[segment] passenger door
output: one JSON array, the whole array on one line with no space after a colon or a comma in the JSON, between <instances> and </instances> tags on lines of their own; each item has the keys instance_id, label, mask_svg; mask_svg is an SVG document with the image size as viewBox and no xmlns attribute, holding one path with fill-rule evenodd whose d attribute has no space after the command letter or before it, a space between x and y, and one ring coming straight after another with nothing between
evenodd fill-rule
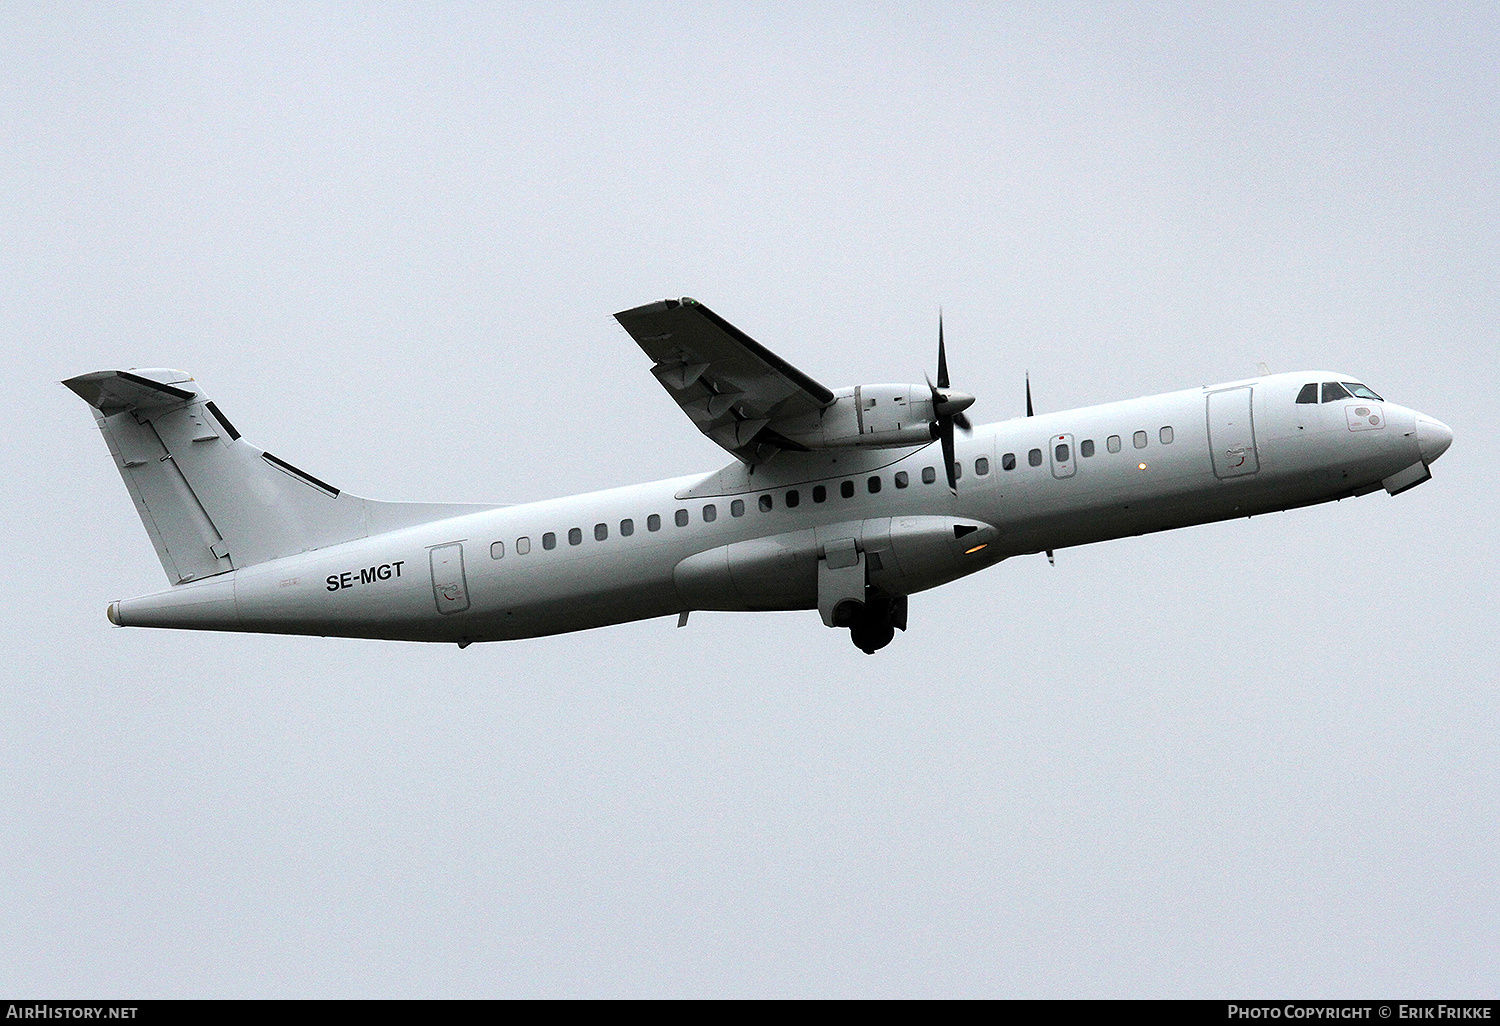
<instances>
[{"instance_id":1,"label":"passenger door","mask_svg":"<svg viewBox=\"0 0 1500 1026\"><path fill-rule=\"evenodd\" d=\"M452 614L466 610L469 606L463 562L462 544L457 542L434 547L430 554L432 579L435 599L438 611L443 614Z\"/></svg>"},{"instance_id":2,"label":"passenger door","mask_svg":"<svg viewBox=\"0 0 1500 1026\"><path fill-rule=\"evenodd\" d=\"M1215 475L1222 479L1255 474L1259 469L1255 441L1252 412L1253 386L1244 386L1212 393L1207 396L1207 415L1209 442Z\"/></svg>"}]
</instances>

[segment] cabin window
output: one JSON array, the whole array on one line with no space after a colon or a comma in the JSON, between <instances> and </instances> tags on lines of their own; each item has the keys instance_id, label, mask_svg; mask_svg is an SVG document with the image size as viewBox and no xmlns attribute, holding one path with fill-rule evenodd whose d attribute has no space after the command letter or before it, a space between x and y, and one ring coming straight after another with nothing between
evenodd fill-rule
<instances>
[{"instance_id":1,"label":"cabin window","mask_svg":"<svg viewBox=\"0 0 1500 1026\"><path fill-rule=\"evenodd\" d=\"M731 502L731 516L737 518L743 516L745 511L745 502L741 499L736 499Z\"/></svg>"},{"instance_id":2,"label":"cabin window","mask_svg":"<svg viewBox=\"0 0 1500 1026\"><path fill-rule=\"evenodd\" d=\"M788 508L796 508L800 503L800 493L796 490L789 490L785 496L785 503Z\"/></svg>"},{"instance_id":3,"label":"cabin window","mask_svg":"<svg viewBox=\"0 0 1500 1026\"><path fill-rule=\"evenodd\" d=\"M649 514L647 520L647 525L648 531L653 532L659 531L661 527L661 519L660 515L654 514Z\"/></svg>"},{"instance_id":4,"label":"cabin window","mask_svg":"<svg viewBox=\"0 0 1500 1026\"><path fill-rule=\"evenodd\" d=\"M1054 453L1055 462L1064 463L1069 462L1070 454L1069 446L1065 443L1060 443L1055 446Z\"/></svg>"},{"instance_id":5,"label":"cabin window","mask_svg":"<svg viewBox=\"0 0 1500 1026\"><path fill-rule=\"evenodd\" d=\"M897 471L893 478L893 483L897 489L906 489L909 485L909 477L907 472L903 471Z\"/></svg>"},{"instance_id":6,"label":"cabin window","mask_svg":"<svg viewBox=\"0 0 1500 1026\"><path fill-rule=\"evenodd\" d=\"M1042 449L1034 448L1028 452L1028 464L1033 467L1038 467L1042 465L1043 459Z\"/></svg>"},{"instance_id":7,"label":"cabin window","mask_svg":"<svg viewBox=\"0 0 1500 1026\"><path fill-rule=\"evenodd\" d=\"M490 548L490 552L492 559L502 559L505 553L505 547L503 541L494 541Z\"/></svg>"},{"instance_id":8,"label":"cabin window","mask_svg":"<svg viewBox=\"0 0 1500 1026\"><path fill-rule=\"evenodd\" d=\"M710 523L715 521L717 516L716 504L708 504L703 507L702 514L704 523Z\"/></svg>"},{"instance_id":9,"label":"cabin window","mask_svg":"<svg viewBox=\"0 0 1500 1026\"><path fill-rule=\"evenodd\" d=\"M634 531L634 523L632 519L625 519L620 522L619 529L622 537L629 537L633 535Z\"/></svg>"},{"instance_id":10,"label":"cabin window","mask_svg":"<svg viewBox=\"0 0 1500 1026\"><path fill-rule=\"evenodd\" d=\"M867 484L869 493L873 494L878 493L881 489L881 478L878 476L873 476L868 479Z\"/></svg>"},{"instance_id":11,"label":"cabin window","mask_svg":"<svg viewBox=\"0 0 1500 1026\"><path fill-rule=\"evenodd\" d=\"M1095 455L1095 442L1091 439L1086 439L1080 442L1080 455L1086 459Z\"/></svg>"},{"instance_id":12,"label":"cabin window","mask_svg":"<svg viewBox=\"0 0 1500 1026\"><path fill-rule=\"evenodd\" d=\"M1137 430L1133 436L1133 443L1135 448L1142 449L1147 446L1148 438L1147 433L1143 430Z\"/></svg>"},{"instance_id":13,"label":"cabin window","mask_svg":"<svg viewBox=\"0 0 1500 1026\"><path fill-rule=\"evenodd\" d=\"M822 503L826 501L827 497L827 488L822 485L818 485L813 488L812 495L814 503Z\"/></svg>"},{"instance_id":14,"label":"cabin window","mask_svg":"<svg viewBox=\"0 0 1500 1026\"><path fill-rule=\"evenodd\" d=\"M935 474L935 468L931 467L926 467L922 469L921 477L923 484L930 484L934 483L936 479Z\"/></svg>"},{"instance_id":15,"label":"cabin window","mask_svg":"<svg viewBox=\"0 0 1500 1026\"><path fill-rule=\"evenodd\" d=\"M1324 382L1321 387L1321 402L1326 403L1350 397L1348 390L1340 384L1336 382Z\"/></svg>"},{"instance_id":16,"label":"cabin window","mask_svg":"<svg viewBox=\"0 0 1500 1026\"><path fill-rule=\"evenodd\" d=\"M1174 439L1174 432L1172 426L1164 426L1160 428L1159 435L1160 442L1163 444L1171 444Z\"/></svg>"},{"instance_id":17,"label":"cabin window","mask_svg":"<svg viewBox=\"0 0 1500 1026\"><path fill-rule=\"evenodd\" d=\"M515 545L515 550L518 555L522 555L529 554L531 546L529 537L522 536L518 538Z\"/></svg>"},{"instance_id":18,"label":"cabin window","mask_svg":"<svg viewBox=\"0 0 1500 1026\"><path fill-rule=\"evenodd\" d=\"M841 481L840 489L840 493L843 498L853 498L855 491L855 486L852 480Z\"/></svg>"},{"instance_id":19,"label":"cabin window","mask_svg":"<svg viewBox=\"0 0 1500 1026\"><path fill-rule=\"evenodd\" d=\"M594 534L595 540L601 542L608 539L608 528L606 523L597 523L594 528Z\"/></svg>"},{"instance_id":20,"label":"cabin window","mask_svg":"<svg viewBox=\"0 0 1500 1026\"><path fill-rule=\"evenodd\" d=\"M576 546L581 544L582 540L582 533L581 529L576 527L568 530L568 541L571 546Z\"/></svg>"},{"instance_id":21,"label":"cabin window","mask_svg":"<svg viewBox=\"0 0 1500 1026\"><path fill-rule=\"evenodd\" d=\"M1296 404L1316 404L1319 402L1318 395L1319 387L1318 383L1308 383L1302 387L1296 399Z\"/></svg>"},{"instance_id":22,"label":"cabin window","mask_svg":"<svg viewBox=\"0 0 1500 1026\"><path fill-rule=\"evenodd\" d=\"M962 465L961 461L954 461L953 466L953 470L954 480L956 481L962 478Z\"/></svg>"},{"instance_id":23,"label":"cabin window","mask_svg":"<svg viewBox=\"0 0 1500 1026\"><path fill-rule=\"evenodd\" d=\"M978 457L975 462L975 473L979 476L984 476L988 474L990 470L990 460L986 457Z\"/></svg>"},{"instance_id":24,"label":"cabin window","mask_svg":"<svg viewBox=\"0 0 1500 1026\"><path fill-rule=\"evenodd\" d=\"M1117 453L1121 451L1121 437L1118 435L1112 435L1107 438L1107 450L1112 453Z\"/></svg>"},{"instance_id":25,"label":"cabin window","mask_svg":"<svg viewBox=\"0 0 1500 1026\"><path fill-rule=\"evenodd\" d=\"M555 549L557 542L556 534L553 532L546 532L542 537L542 543L544 550L550 550Z\"/></svg>"},{"instance_id":26,"label":"cabin window","mask_svg":"<svg viewBox=\"0 0 1500 1026\"><path fill-rule=\"evenodd\" d=\"M1014 453L1005 453L1002 457L1001 465L1003 470L1008 471L1014 470L1016 465L1016 457Z\"/></svg>"},{"instance_id":27,"label":"cabin window","mask_svg":"<svg viewBox=\"0 0 1500 1026\"><path fill-rule=\"evenodd\" d=\"M762 512L770 512L773 508L773 497L769 494L763 494L759 496L758 504L759 508Z\"/></svg>"},{"instance_id":28,"label":"cabin window","mask_svg":"<svg viewBox=\"0 0 1500 1026\"><path fill-rule=\"evenodd\" d=\"M676 526L681 527L687 526L690 518L689 511L685 509L680 509L675 512L674 518Z\"/></svg>"}]
</instances>

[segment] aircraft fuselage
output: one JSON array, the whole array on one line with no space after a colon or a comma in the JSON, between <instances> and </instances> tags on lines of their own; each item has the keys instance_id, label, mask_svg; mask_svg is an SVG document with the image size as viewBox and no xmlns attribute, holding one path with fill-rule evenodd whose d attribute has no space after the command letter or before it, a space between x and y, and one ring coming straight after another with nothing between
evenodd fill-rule
<instances>
[{"instance_id":1,"label":"aircraft fuselage","mask_svg":"<svg viewBox=\"0 0 1500 1026\"><path fill-rule=\"evenodd\" d=\"M1443 425L1395 403L1362 399L1298 404L1298 391L1308 382L1351 380L1348 375L1309 372L1270 376L985 425L956 440L957 495L948 490L939 446L783 453L766 463L467 514L247 566L110 606L111 620L122 625L457 642L521 639L703 609L824 609L825 623L841 569L858 561L864 583L894 598L915 593L1019 555L1285 509L1386 489L1394 493L1421 482L1452 436Z\"/></svg>"}]
</instances>

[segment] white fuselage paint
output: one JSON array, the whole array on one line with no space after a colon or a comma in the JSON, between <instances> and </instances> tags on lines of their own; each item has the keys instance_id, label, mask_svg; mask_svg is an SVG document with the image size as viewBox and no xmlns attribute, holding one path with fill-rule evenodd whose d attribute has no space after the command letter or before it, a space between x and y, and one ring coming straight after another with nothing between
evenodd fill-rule
<instances>
[{"instance_id":1,"label":"white fuselage paint","mask_svg":"<svg viewBox=\"0 0 1500 1026\"><path fill-rule=\"evenodd\" d=\"M520 639L678 613L695 608L747 608L736 596L685 596L675 573L684 560L711 549L756 539L809 537L828 524L882 532L921 516L987 524L979 551L957 554L952 570L937 571L912 591L985 568L1007 557L1289 508L1365 493L1422 463L1414 411L1390 403L1355 400L1297 405L1297 388L1309 381L1357 380L1345 375L1313 372L1277 375L981 426L956 445L962 472L956 497L947 490L939 446L782 455L752 472L736 465L712 475L671 479L464 515L274 560L115 605L111 617L123 625L457 642ZM1210 394L1252 388L1253 450L1236 453L1232 434L1244 425L1214 426L1219 461L1210 449ZM763 599L752 608L810 608L805 580L788 586L785 603ZM1353 416L1358 406L1375 409L1378 427ZM1059 464L1055 447L1062 439L1069 458ZM786 493L794 488L801 502L789 509ZM620 522L630 519L635 533L623 537ZM1006 453L1015 454L1015 469L1002 469ZM503 558L491 558L495 542L504 543ZM1108 451L1110 436L1120 437L1119 452ZM1031 451L1041 450L1041 466L1030 465ZM813 501L817 485L827 490L824 502ZM1093 442L1093 456L1080 455L1085 440ZM731 515L734 501L744 501L743 515ZM544 550L543 537L554 534L556 547ZM845 481L854 482L852 498L841 493ZM660 516L660 529L648 530L650 516ZM445 601L461 612L440 612Z\"/></svg>"}]
</instances>

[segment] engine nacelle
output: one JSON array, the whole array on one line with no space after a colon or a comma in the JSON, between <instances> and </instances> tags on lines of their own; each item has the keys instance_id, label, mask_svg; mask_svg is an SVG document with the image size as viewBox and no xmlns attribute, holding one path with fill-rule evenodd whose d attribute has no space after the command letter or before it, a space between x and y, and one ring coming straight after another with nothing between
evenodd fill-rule
<instances>
[{"instance_id":1,"label":"engine nacelle","mask_svg":"<svg viewBox=\"0 0 1500 1026\"><path fill-rule=\"evenodd\" d=\"M933 439L934 412L931 388L916 384L876 384L836 390L834 402L817 413L778 422L774 427L784 438L810 449L846 448L850 447L891 448L925 444Z\"/></svg>"}]
</instances>

